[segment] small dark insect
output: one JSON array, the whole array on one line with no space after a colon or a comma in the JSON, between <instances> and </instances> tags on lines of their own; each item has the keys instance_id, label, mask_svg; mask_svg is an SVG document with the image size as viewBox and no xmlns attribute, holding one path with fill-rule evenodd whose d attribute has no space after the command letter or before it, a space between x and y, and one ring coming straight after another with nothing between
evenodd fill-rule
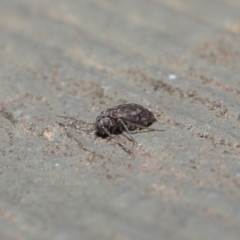
<instances>
[{"instance_id":1,"label":"small dark insect","mask_svg":"<svg viewBox=\"0 0 240 240\"><path fill-rule=\"evenodd\" d=\"M106 109L106 110L101 112L99 116L96 118L96 122L94 124L94 130L101 136L106 136L110 139L114 139L126 152L131 153L130 149L128 148L122 143L115 138L113 134L120 133L126 131L130 139L133 143L133 148L136 142L132 136L133 135L129 132L139 129L139 130L143 129L147 129L149 131L163 131L150 128L148 128L152 123L156 121L155 115L149 110L140 105L132 103L126 104L118 105L114 107Z\"/></svg>"}]
</instances>

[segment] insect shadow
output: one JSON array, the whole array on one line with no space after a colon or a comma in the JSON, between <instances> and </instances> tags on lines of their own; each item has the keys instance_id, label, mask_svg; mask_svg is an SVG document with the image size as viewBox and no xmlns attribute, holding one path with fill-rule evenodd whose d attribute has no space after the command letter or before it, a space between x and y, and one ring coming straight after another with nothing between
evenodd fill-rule
<instances>
[{"instance_id":1,"label":"insect shadow","mask_svg":"<svg viewBox=\"0 0 240 240\"><path fill-rule=\"evenodd\" d=\"M73 120L73 123L67 125L71 127L76 128L76 123L79 122L82 126L86 125L80 129L89 133L95 131L97 136L100 136L104 138L108 138L107 142L108 141L113 139L117 144L123 148L123 150L132 155L135 144L137 144L136 140L134 139L132 135L141 131L147 132L152 131L166 131L152 128L148 127L153 124L157 120L154 114L148 109L140 105L133 103L129 103L115 106L111 108L108 108L100 113L100 114L96 119L95 123L90 123L75 119L76 118L65 116L59 116L57 117ZM116 135L126 132L122 135L132 142L132 147L130 148L116 138ZM66 126L62 122L60 125Z\"/></svg>"}]
</instances>

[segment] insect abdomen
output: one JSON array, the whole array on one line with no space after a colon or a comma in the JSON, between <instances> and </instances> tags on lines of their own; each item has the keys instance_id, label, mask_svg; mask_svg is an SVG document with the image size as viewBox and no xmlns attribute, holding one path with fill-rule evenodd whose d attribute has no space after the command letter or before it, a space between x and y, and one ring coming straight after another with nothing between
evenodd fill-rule
<instances>
[{"instance_id":1,"label":"insect abdomen","mask_svg":"<svg viewBox=\"0 0 240 240\"><path fill-rule=\"evenodd\" d=\"M109 117L118 120L116 119L120 119L124 122L128 122L133 124L128 125L131 126L135 124L147 127L148 126L156 120L154 114L149 110L145 108L140 105L136 104L122 104L124 105L119 105L115 107L111 108L107 110L108 114ZM130 127L131 129L135 127Z\"/></svg>"}]
</instances>

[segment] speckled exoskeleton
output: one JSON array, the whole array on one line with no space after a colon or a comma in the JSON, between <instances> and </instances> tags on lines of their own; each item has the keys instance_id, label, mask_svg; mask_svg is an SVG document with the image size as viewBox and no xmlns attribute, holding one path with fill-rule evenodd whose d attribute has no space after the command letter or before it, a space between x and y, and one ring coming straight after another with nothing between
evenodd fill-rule
<instances>
[{"instance_id":1,"label":"speckled exoskeleton","mask_svg":"<svg viewBox=\"0 0 240 240\"><path fill-rule=\"evenodd\" d=\"M134 145L136 142L129 131L140 129L144 129L151 125L156 119L155 115L148 109L140 105L132 103L125 104L114 106L116 107L109 108L101 112L101 114L96 118L95 127L96 131L103 136L108 136L113 139L113 134L117 132L122 133L120 132L126 131L129 135ZM118 141L117 142L126 150L126 146ZM150 129L153 130L155 129Z\"/></svg>"}]
</instances>

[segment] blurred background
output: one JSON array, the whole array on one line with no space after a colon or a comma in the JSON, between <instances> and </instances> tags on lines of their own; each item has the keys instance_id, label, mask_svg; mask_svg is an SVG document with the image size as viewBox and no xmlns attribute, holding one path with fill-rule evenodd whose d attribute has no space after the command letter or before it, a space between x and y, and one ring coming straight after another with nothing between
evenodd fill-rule
<instances>
[{"instance_id":1,"label":"blurred background","mask_svg":"<svg viewBox=\"0 0 240 240\"><path fill-rule=\"evenodd\" d=\"M240 1L236 0L91 0L17 0L0 0L0 239L9 240L38 239L74 240L85 239L134 240L138 239L227 240L240 239L240 133L239 127L240 115L239 107L240 87ZM82 131L78 128L60 126L61 119L56 115L66 115L94 123L101 110L120 104L132 102L140 104L156 113L159 121L152 126L166 131L133 134L138 144L132 157L114 143ZM120 134L119 140L129 144Z\"/></svg>"}]
</instances>

